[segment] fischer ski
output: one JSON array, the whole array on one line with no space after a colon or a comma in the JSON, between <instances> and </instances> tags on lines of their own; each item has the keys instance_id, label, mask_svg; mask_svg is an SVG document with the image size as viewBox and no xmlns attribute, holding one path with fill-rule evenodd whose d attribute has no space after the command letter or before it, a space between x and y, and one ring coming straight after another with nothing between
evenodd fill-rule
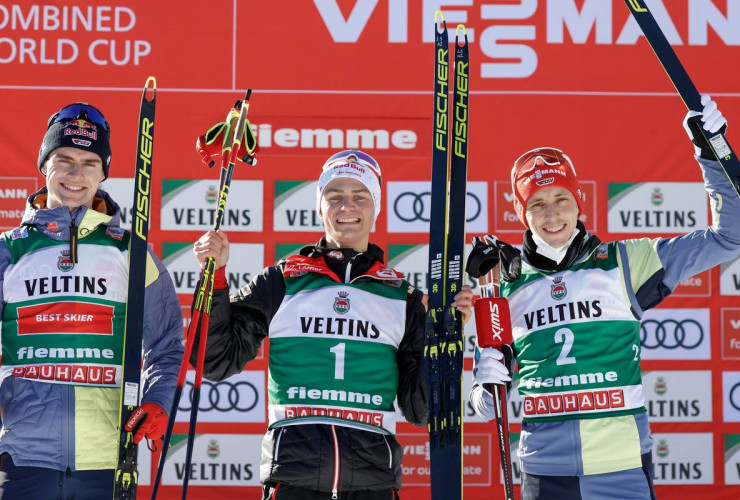
<instances>
[{"instance_id":1,"label":"fischer ski","mask_svg":"<svg viewBox=\"0 0 740 500\"><path fill-rule=\"evenodd\" d=\"M644 0L625 0L632 15L638 24L662 66L687 108L691 110L700 112L703 108L700 94L647 6ZM723 129L712 134L701 127L698 128L704 136L735 190L740 194L740 162L724 136Z\"/></svg>"},{"instance_id":2,"label":"fischer ski","mask_svg":"<svg viewBox=\"0 0 740 500\"><path fill-rule=\"evenodd\" d=\"M156 79L150 76L145 84L140 107L138 135L132 225L130 234L128 292L125 321L123 364L121 378L121 391L118 426L120 434L119 460L114 477L114 500L124 500L135 499L138 481L137 458L137 446L133 441L134 433L125 431L124 426L139 403L142 353L145 278L148 255L148 238L150 207L152 161L156 96ZM151 100L146 97L151 90Z\"/></svg>"},{"instance_id":3,"label":"fischer ski","mask_svg":"<svg viewBox=\"0 0 740 500\"><path fill-rule=\"evenodd\" d=\"M172 434L179 401L181 396L196 336L200 335L193 391L184 471L190 470L200 397L210 315L216 261L209 257L202 269L198 288L193 304L193 311L187 332L185 350L177 382L175 393L154 483L151 498L155 500L163 473L164 465ZM214 221L213 230L218 231L222 224L234 169L237 159L252 165L256 164L255 156L259 149L247 117L251 89L248 89L244 99L237 101L228 114L225 121L212 128L197 139L196 147L204 163L211 167L216 164L211 155L216 153L217 146L221 146L221 163L218 210ZM182 500L187 497L189 474L185 474L183 481Z\"/></svg>"},{"instance_id":4,"label":"fischer ski","mask_svg":"<svg viewBox=\"0 0 740 500\"><path fill-rule=\"evenodd\" d=\"M424 355L426 359L429 394L429 414L430 464L432 500L451 500L462 497L463 477L462 448L462 419L464 398L462 394L463 342L462 319L459 313L450 306L463 284L465 225L465 205L467 189L468 73L468 42L464 26L458 25L456 32L454 66L454 88L452 114L452 143L449 138L449 86L450 76L447 26L442 14L439 10L435 15L434 119L429 254L429 296ZM443 24L440 32L439 19Z\"/></svg>"}]
</instances>

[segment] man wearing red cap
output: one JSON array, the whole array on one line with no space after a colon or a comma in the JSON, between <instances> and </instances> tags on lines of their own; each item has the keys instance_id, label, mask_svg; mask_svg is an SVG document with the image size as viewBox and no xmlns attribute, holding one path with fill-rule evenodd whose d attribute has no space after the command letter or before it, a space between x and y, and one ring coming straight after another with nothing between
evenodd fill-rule
<instances>
[{"instance_id":1,"label":"man wearing red cap","mask_svg":"<svg viewBox=\"0 0 740 500\"><path fill-rule=\"evenodd\" d=\"M381 207L381 172L377 161L363 151L349 150L332 155L324 165L317 184L317 210L325 228L325 237L266 270L229 298L224 268L228 260L228 241L224 232L207 232L193 247L201 265L209 256L216 259L212 317L208 332L204 376L210 380L221 380L241 371L246 363L255 357L263 340L269 336L268 430L263 441L260 479L264 485L263 498L273 500L391 500L399 497L403 451L395 437L395 401L408 422L425 426L428 415L427 396L422 364L425 317L422 293L407 282L400 273L383 265L383 251L368 241ZM467 319L470 314L472 291L466 285L452 304Z\"/></svg>"},{"instance_id":2,"label":"man wearing red cap","mask_svg":"<svg viewBox=\"0 0 740 500\"><path fill-rule=\"evenodd\" d=\"M502 268L501 295L507 298L511 309L513 349L518 367L515 376L524 405L519 447L523 500L595 499L654 500L652 478L652 442L642 388L640 364L640 331L643 312L658 305L682 280L740 255L740 199L699 130L700 126L713 133L727 125L710 96L702 96L703 113L689 112L684 124L693 141L712 206L713 226L674 238L636 239L603 243L577 220L585 201L573 163L561 150L541 147L521 155L510 172L516 212L526 228L522 256L508 245L489 236L475 246L468 261L480 262L483 252L501 257ZM476 349L471 400L475 411L489 420L494 417L492 397L483 384L504 384L511 381L510 365L497 349ZM485 272L498 263L498 257L489 260Z\"/></svg>"}]
</instances>

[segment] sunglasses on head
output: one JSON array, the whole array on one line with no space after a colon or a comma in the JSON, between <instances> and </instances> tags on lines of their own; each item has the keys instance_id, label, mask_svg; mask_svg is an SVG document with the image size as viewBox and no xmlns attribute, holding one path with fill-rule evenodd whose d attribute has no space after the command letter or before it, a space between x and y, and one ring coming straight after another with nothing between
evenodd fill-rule
<instances>
[{"instance_id":1,"label":"sunglasses on head","mask_svg":"<svg viewBox=\"0 0 740 500\"><path fill-rule=\"evenodd\" d=\"M101 127L110 136L110 126L101 112L93 106L86 103L79 102L64 107L50 117L47 126L47 130L53 124L61 121L79 119L83 119Z\"/></svg>"},{"instance_id":2,"label":"sunglasses on head","mask_svg":"<svg viewBox=\"0 0 740 500\"><path fill-rule=\"evenodd\" d=\"M326 162L323 169L325 170L339 163L355 162L368 167L376 174L380 183L382 184L382 180L380 168L376 160L371 156L361 151L342 151L344 152L337 153L331 156Z\"/></svg>"}]
</instances>

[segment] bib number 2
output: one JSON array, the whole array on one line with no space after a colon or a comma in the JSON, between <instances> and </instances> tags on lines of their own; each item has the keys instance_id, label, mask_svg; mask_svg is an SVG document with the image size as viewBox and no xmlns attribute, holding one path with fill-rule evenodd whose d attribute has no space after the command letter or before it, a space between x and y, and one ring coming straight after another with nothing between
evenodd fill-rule
<instances>
[{"instance_id":1,"label":"bib number 2","mask_svg":"<svg viewBox=\"0 0 740 500\"><path fill-rule=\"evenodd\" d=\"M569 355L573 345L574 339L574 335L572 331L566 328L561 328L555 332L554 339L557 344L563 343L561 351L555 364L560 365L576 364L576 358Z\"/></svg>"}]
</instances>

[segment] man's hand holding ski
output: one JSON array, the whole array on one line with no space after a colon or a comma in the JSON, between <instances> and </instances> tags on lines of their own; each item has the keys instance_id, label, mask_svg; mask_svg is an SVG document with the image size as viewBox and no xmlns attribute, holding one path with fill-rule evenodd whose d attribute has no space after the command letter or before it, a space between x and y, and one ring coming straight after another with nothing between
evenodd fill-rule
<instances>
[{"instance_id":1,"label":"man's hand holding ski","mask_svg":"<svg viewBox=\"0 0 740 500\"><path fill-rule=\"evenodd\" d=\"M125 431L134 433L133 440L137 445L144 437L150 440L159 440L164 434L167 426L168 416L165 410L155 403L149 402L145 402L135 410L125 425Z\"/></svg>"}]
</instances>

